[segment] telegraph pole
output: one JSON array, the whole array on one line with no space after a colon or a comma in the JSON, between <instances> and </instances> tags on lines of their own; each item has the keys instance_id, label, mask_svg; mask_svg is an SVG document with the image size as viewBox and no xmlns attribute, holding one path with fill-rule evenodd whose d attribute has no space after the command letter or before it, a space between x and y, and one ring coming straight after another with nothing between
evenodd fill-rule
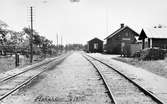
<instances>
[{"instance_id":1,"label":"telegraph pole","mask_svg":"<svg viewBox=\"0 0 167 104\"><path fill-rule=\"evenodd\" d=\"M63 37L61 35L61 50L63 50Z\"/></svg>"},{"instance_id":2,"label":"telegraph pole","mask_svg":"<svg viewBox=\"0 0 167 104\"><path fill-rule=\"evenodd\" d=\"M31 15L31 29L30 42L30 62L32 65L33 57L33 9L31 5L30 9Z\"/></svg>"},{"instance_id":3,"label":"telegraph pole","mask_svg":"<svg viewBox=\"0 0 167 104\"><path fill-rule=\"evenodd\" d=\"M57 34L57 49L58 47L58 32Z\"/></svg>"}]
</instances>

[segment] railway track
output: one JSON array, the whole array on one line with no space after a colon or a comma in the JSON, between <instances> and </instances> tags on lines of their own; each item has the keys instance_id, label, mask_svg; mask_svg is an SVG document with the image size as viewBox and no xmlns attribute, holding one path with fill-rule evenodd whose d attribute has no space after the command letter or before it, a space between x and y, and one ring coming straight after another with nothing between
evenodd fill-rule
<instances>
[{"instance_id":1,"label":"railway track","mask_svg":"<svg viewBox=\"0 0 167 104\"><path fill-rule=\"evenodd\" d=\"M57 57L53 58L50 58L41 62L37 63L27 67L20 69L19 70L21 71L19 71L14 72L13 70L12 74L8 74L5 76L1 78L0 79L0 83L4 81L8 80L16 76L26 72L27 71L32 70L41 66L45 65L54 60L58 60L66 56L67 55L68 57L68 54L64 55L61 55Z\"/></svg>"},{"instance_id":2,"label":"railway track","mask_svg":"<svg viewBox=\"0 0 167 104\"><path fill-rule=\"evenodd\" d=\"M46 61L41 62L38 64L36 64L30 67L24 68L26 69L18 73L16 73L12 75L1 79L0 82L0 101L1 101L10 95L14 92L25 86L40 75L41 74L47 70L51 68L56 65L62 61L68 56L70 55L68 54L64 54L66 55L62 55L55 58L50 59Z\"/></svg>"},{"instance_id":3,"label":"railway track","mask_svg":"<svg viewBox=\"0 0 167 104\"><path fill-rule=\"evenodd\" d=\"M91 56L84 54L83 53L83 57L85 57L93 66L97 71L103 80L106 88L108 90L108 94L111 99L113 103L114 104L165 104L154 95L136 83L114 68L106 63Z\"/></svg>"}]
</instances>

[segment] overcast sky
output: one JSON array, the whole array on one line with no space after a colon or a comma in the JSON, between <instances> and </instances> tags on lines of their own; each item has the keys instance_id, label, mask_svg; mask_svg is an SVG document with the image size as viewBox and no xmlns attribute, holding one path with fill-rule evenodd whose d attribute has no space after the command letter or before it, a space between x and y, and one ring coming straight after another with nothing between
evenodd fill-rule
<instances>
[{"instance_id":1,"label":"overcast sky","mask_svg":"<svg viewBox=\"0 0 167 104\"><path fill-rule=\"evenodd\" d=\"M85 44L89 40L96 37L103 39L111 33L120 27L120 23L123 23L138 32L140 32L141 28L149 27L153 27L153 26L158 24L167 25L167 0L81 0L77 3L71 3L70 0L0 0L0 19L8 24L13 30L20 31L24 27L30 25L30 11L29 7L32 5L34 8L34 26L35 30L39 32L41 35L45 36L49 39L54 41L56 44L56 34L58 34L60 42L60 36L63 36L63 44L74 43L80 43Z\"/></svg>"}]
</instances>

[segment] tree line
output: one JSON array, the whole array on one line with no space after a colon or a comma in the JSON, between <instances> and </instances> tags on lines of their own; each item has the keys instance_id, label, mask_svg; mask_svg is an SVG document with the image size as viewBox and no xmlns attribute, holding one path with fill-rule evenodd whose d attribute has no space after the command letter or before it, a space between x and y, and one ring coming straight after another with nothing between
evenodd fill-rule
<instances>
[{"instance_id":1,"label":"tree line","mask_svg":"<svg viewBox=\"0 0 167 104\"><path fill-rule=\"evenodd\" d=\"M64 46L65 45L54 45L52 41L41 35L35 30L33 30L33 32L32 41L31 38L32 33L31 35L32 30L30 28L26 27L25 27L20 31L19 32L8 29L7 30L7 25L0 25L0 55L5 55L9 54L11 55L17 53L21 53L19 54L26 55L28 58L30 54L30 42L34 43L33 44L33 54L38 55L44 56L44 58L47 54L50 55L57 54L64 50L64 51L79 50L83 50L84 48L85 47L81 44L68 44Z\"/></svg>"},{"instance_id":2,"label":"tree line","mask_svg":"<svg viewBox=\"0 0 167 104\"><path fill-rule=\"evenodd\" d=\"M8 30L6 25L0 25L0 54L3 55L18 53L25 55L28 57L29 56L30 48L30 42L34 43L33 44L33 54L41 55L45 55L47 54L51 55L57 52L57 46L54 45L52 41L43 36L40 35L37 31L33 30L33 34L32 39L31 41L31 29L27 27L24 27L21 31L17 32L9 29Z\"/></svg>"}]
</instances>

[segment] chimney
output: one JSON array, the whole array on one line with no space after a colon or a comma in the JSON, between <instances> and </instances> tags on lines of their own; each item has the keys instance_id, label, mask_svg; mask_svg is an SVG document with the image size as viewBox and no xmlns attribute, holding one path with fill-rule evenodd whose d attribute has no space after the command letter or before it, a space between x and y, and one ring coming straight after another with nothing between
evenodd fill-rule
<instances>
[{"instance_id":1,"label":"chimney","mask_svg":"<svg viewBox=\"0 0 167 104\"><path fill-rule=\"evenodd\" d=\"M123 22L122 24L121 22L121 28L125 27L124 26Z\"/></svg>"}]
</instances>

